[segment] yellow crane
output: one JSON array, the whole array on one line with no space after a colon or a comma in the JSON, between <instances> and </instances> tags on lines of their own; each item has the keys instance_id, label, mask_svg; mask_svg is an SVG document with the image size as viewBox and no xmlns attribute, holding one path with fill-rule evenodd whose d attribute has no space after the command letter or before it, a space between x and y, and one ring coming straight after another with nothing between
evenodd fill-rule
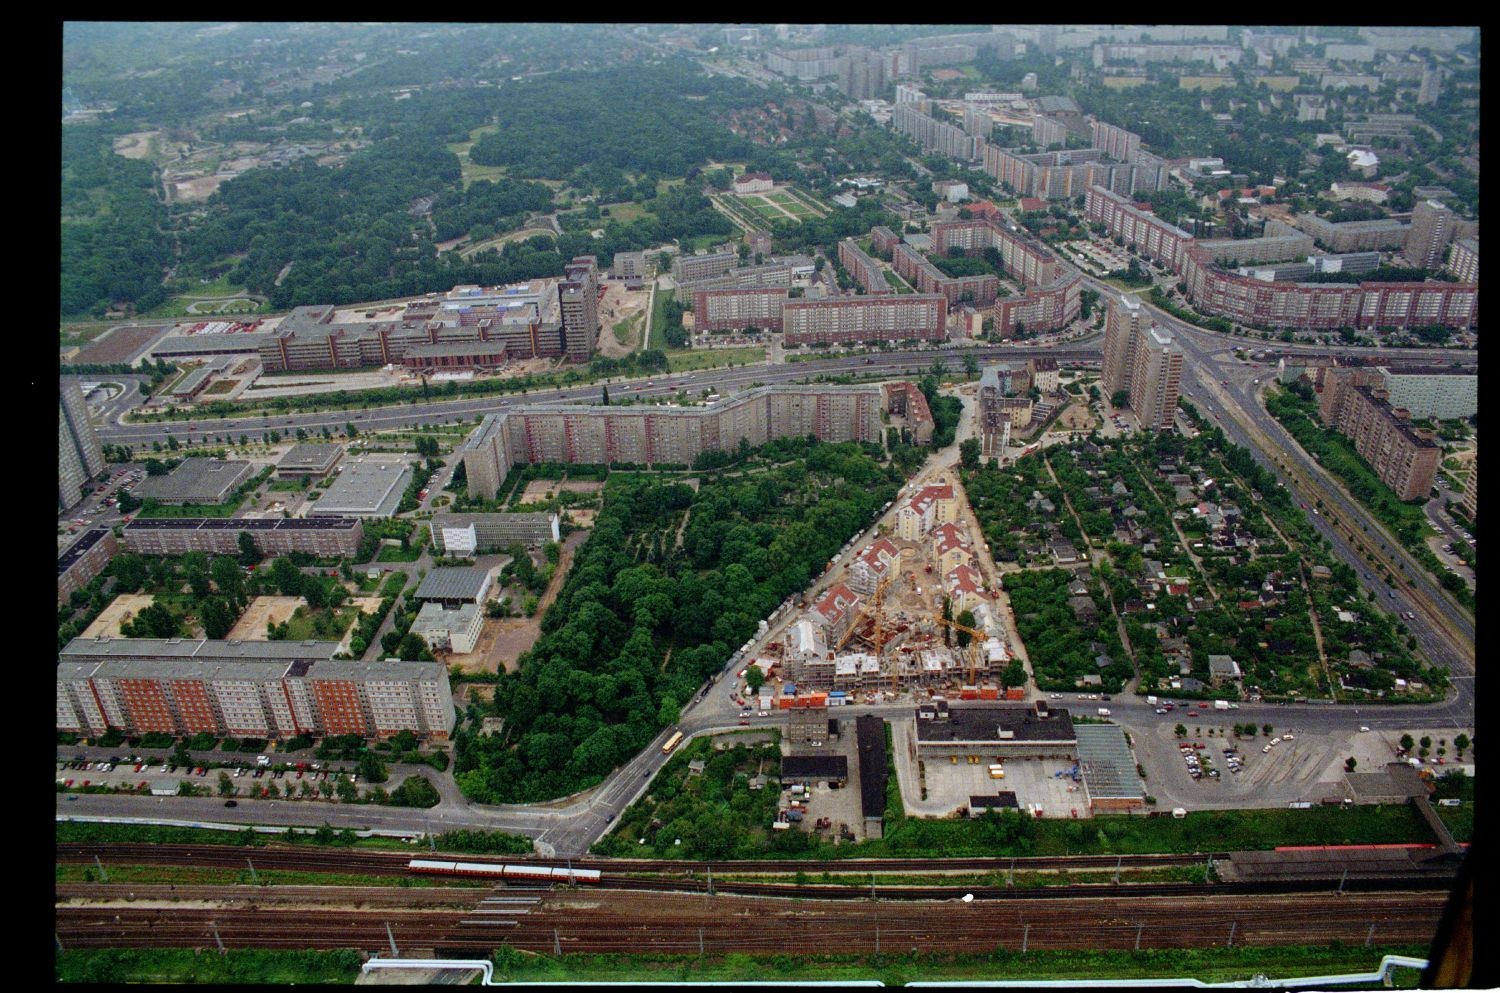
<instances>
[{"instance_id":1,"label":"yellow crane","mask_svg":"<svg viewBox=\"0 0 1500 993\"><path fill-rule=\"evenodd\" d=\"M884 592L894 578L894 572L878 582L872 600L865 604L861 604L858 610L859 616L869 616L875 621L876 654L878 658L881 635L881 606ZM849 626L839 640L835 647L835 652L840 651L853 635L858 623L857 617Z\"/></svg>"},{"instance_id":2,"label":"yellow crane","mask_svg":"<svg viewBox=\"0 0 1500 993\"><path fill-rule=\"evenodd\" d=\"M934 623L969 634L971 638L968 648L969 658L968 674L970 684L976 684L979 654L982 642L988 637L985 633L936 614L933 618Z\"/></svg>"}]
</instances>

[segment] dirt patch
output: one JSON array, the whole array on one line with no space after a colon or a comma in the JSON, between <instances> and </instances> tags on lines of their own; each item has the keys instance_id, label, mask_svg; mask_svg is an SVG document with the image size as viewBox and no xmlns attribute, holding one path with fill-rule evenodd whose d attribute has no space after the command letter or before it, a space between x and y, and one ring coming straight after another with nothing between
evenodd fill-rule
<instances>
[{"instance_id":1,"label":"dirt patch","mask_svg":"<svg viewBox=\"0 0 1500 993\"><path fill-rule=\"evenodd\" d=\"M366 596L364 597L355 597L351 598L350 603L366 614L372 614L377 612L382 602L382 597Z\"/></svg>"},{"instance_id":2,"label":"dirt patch","mask_svg":"<svg viewBox=\"0 0 1500 993\"><path fill-rule=\"evenodd\" d=\"M226 174L218 173L212 175L176 181L172 184L172 199L178 202L194 202L208 199L226 180L234 177Z\"/></svg>"},{"instance_id":3,"label":"dirt patch","mask_svg":"<svg viewBox=\"0 0 1500 993\"><path fill-rule=\"evenodd\" d=\"M121 594L115 598L81 634L81 638L93 638L103 634L112 637L121 637L120 624L134 618L140 611L154 602L154 594Z\"/></svg>"},{"instance_id":4,"label":"dirt patch","mask_svg":"<svg viewBox=\"0 0 1500 993\"><path fill-rule=\"evenodd\" d=\"M226 639L260 641L267 640L267 628L269 624L281 624L289 619L298 607L307 604L303 597L273 596L260 596L252 600L241 617L226 635Z\"/></svg>"},{"instance_id":5,"label":"dirt patch","mask_svg":"<svg viewBox=\"0 0 1500 993\"><path fill-rule=\"evenodd\" d=\"M147 131L128 134L117 137L113 143L113 151L126 159L146 159L150 153L150 146L151 140L159 136L161 131Z\"/></svg>"},{"instance_id":6,"label":"dirt patch","mask_svg":"<svg viewBox=\"0 0 1500 993\"><path fill-rule=\"evenodd\" d=\"M609 333L600 335L598 342L601 353L609 357L621 357L640 345L645 329L646 307L650 297L650 290L628 290L620 283L607 283L598 308L601 324ZM613 330L616 325L626 321L632 321L624 333L625 342L616 339Z\"/></svg>"},{"instance_id":7,"label":"dirt patch","mask_svg":"<svg viewBox=\"0 0 1500 993\"><path fill-rule=\"evenodd\" d=\"M562 513L570 522L581 528L592 528L598 511L591 508L566 508Z\"/></svg>"},{"instance_id":8,"label":"dirt patch","mask_svg":"<svg viewBox=\"0 0 1500 993\"><path fill-rule=\"evenodd\" d=\"M560 591L577 550L587 539L587 533L577 532L567 538L562 545L559 563L534 615L528 618L486 619L475 652L468 655L447 657L444 663L459 666L465 671L483 672L514 671L519 655L530 649L540 633L540 621Z\"/></svg>"},{"instance_id":9,"label":"dirt patch","mask_svg":"<svg viewBox=\"0 0 1500 993\"><path fill-rule=\"evenodd\" d=\"M1086 407L1074 403L1065 408L1059 415L1054 423L1054 429L1073 430L1087 430L1098 425L1098 421Z\"/></svg>"},{"instance_id":10,"label":"dirt patch","mask_svg":"<svg viewBox=\"0 0 1500 993\"><path fill-rule=\"evenodd\" d=\"M593 493L602 490L604 485L602 481L588 480L533 480L528 482L522 493L521 503L542 502L553 498L560 492Z\"/></svg>"}]
</instances>

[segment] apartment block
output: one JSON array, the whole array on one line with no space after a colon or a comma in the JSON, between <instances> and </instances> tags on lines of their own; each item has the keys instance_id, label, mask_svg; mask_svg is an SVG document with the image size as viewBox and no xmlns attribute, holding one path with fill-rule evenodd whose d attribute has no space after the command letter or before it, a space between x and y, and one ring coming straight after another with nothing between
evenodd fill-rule
<instances>
[{"instance_id":1,"label":"apartment block","mask_svg":"<svg viewBox=\"0 0 1500 993\"><path fill-rule=\"evenodd\" d=\"M893 269L916 288L920 294L940 294L950 307L962 302L971 302L977 306L986 306L994 302L999 292L999 278L992 274L958 277L947 276L924 256L909 244L899 244L893 251Z\"/></svg>"},{"instance_id":2,"label":"apartment block","mask_svg":"<svg viewBox=\"0 0 1500 993\"><path fill-rule=\"evenodd\" d=\"M921 445L930 444L935 425L925 396L912 382L887 382L882 385L884 404L888 413L903 419L905 428L910 434L911 443Z\"/></svg>"},{"instance_id":3,"label":"apartment block","mask_svg":"<svg viewBox=\"0 0 1500 993\"><path fill-rule=\"evenodd\" d=\"M1136 351L1135 366L1130 387L1130 407L1136 413L1143 430L1168 431L1172 429L1177 407L1184 355L1167 330L1153 324L1146 332Z\"/></svg>"},{"instance_id":4,"label":"apartment block","mask_svg":"<svg viewBox=\"0 0 1500 993\"><path fill-rule=\"evenodd\" d=\"M947 299L941 295L918 294L831 300L790 300L783 308L784 341L787 346L819 343L842 344L885 341L896 342L911 339L942 341L946 339Z\"/></svg>"},{"instance_id":5,"label":"apartment block","mask_svg":"<svg viewBox=\"0 0 1500 993\"><path fill-rule=\"evenodd\" d=\"M1141 139L1139 135L1117 126L1096 121L1091 124L1093 135L1093 146L1112 158L1124 162L1130 162L1140 149Z\"/></svg>"},{"instance_id":6,"label":"apartment block","mask_svg":"<svg viewBox=\"0 0 1500 993\"><path fill-rule=\"evenodd\" d=\"M791 287L795 271L801 268L801 257L792 257L785 260L770 262L757 266L734 267L719 275L677 282L677 294L684 300L698 292L708 290ZM810 270L813 262L809 259L806 264Z\"/></svg>"},{"instance_id":7,"label":"apartment block","mask_svg":"<svg viewBox=\"0 0 1500 993\"><path fill-rule=\"evenodd\" d=\"M936 152L960 161L973 162L981 160L984 156L987 145L985 138L968 134L962 127L941 121L920 110L913 103L898 103L894 109L891 121L893 129L913 139L924 152Z\"/></svg>"},{"instance_id":8,"label":"apartment block","mask_svg":"<svg viewBox=\"0 0 1500 993\"><path fill-rule=\"evenodd\" d=\"M1263 263L1305 258L1313 252L1314 242L1312 237L1283 222L1272 219L1266 222L1263 237L1247 239L1215 239L1197 241L1197 247L1220 265L1235 265L1249 263Z\"/></svg>"},{"instance_id":9,"label":"apartment block","mask_svg":"<svg viewBox=\"0 0 1500 993\"><path fill-rule=\"evenodd\" d=\"M596 256L581 256L564 265L564 278L558 285L559 300L565 356L568 361L588 362L595 348L599 329L598 304L600 293L599 273Z\"/></svg>"},{"instance_id":10,"label":"apartment block","mask_svg":"<svg viewBox=\"0 0 1500 993\"><path fill-rule=\"evenodd\" d=\"M1028 371L1032 378L1033 384L1044 396L1055 392L1060 388L1058 360L1050 358L1034 358L1027 361Z\"/></svg>"},{"instance_id":11,"label":"apartment block","mask_svg":"<svg viewBox=\"0 0 1500 993\"><path fill-rule=\"evenodd\" d=\"M802 81L809 81L838 74L841 60L832 47L817 47L813 48L784 51L767 51L765 58L767 67L770 71Z\"/></svg>"},{"instance_id":12,"label":"apartment block","mask_svg":"<svg viewBox=\"0 0 1500 993\"><path fill-rule=\"evenodd\" d=\"M1394 408L1387 402L1384 391L1367 386L1357 386L1346 391L1333 426L1352 441L1356 449L1371 465L1379 476L1403 501L1426 498L1431 489L1442 452L1431 430L1414 428L1410 425L1410 413L1402 408Z\"/></svg>"},{"instance_id":13,"label":"apartment block","mask_svg":"<svg viewBox=\"0 0 1500 993\"><path fill-rule=\"evenodd\" d=\"M1128 245L1134 245L1144 257L1161 261L1175 269L1179 267L1187 249L1195 240L1187 232L1166 222L1149 211L1135 205L1124 196L1099 186L1092 186L1086 194L1085 213L1088 220L1103 223L1111 236L1122 237Z\"/></svg>"},{"instance_id":14,"label":"apartment block","mask_svg":"<svg viewBox=\"0 0 1500 993\"><path fill-rule=\"evenodd\" d=\"M888 294L895 291L885 277L884 270L851 238L840 241L838 248L838 259L851 278L870 295Z\"/></svg>"},{"instance_id":15,"label":"apartment block","mask_svg":"<svg viewBox=\"0 0 1500 993\"><path fill-rule=\"evenodd\" d=\"M1095 68L1122 63L1179 62L1207 62L1220 69L1226 66L1239 64L1243 53L1240 47L1234 45L1152 44L1097 44L1093 46L1093 64Z\"/></svg>"},{"instance_id":16,"label":"apartment block","mask_svg":"<svg viewBox=\"0 0 1500 993\"><path fill-rule=\"evenodd\" d=\"M655 274L655 262L644 250L634 252L617 252L614 257L612 267L612 275L618 279L632 280L652 278Z\"/></svg>"},{"instance_id":17,"label":"apartment block","mask_svg":"<svg viewBox=\"0 0 1500 993\"><path fill-rule=\"evenodd\" d=\"M1414 418L1445 420L1469 418L1477 412L1478 373L1441 366L1423 367L1407 367L1393 368L1382 367L1378 369L1380 388L1386 392L1389 403L1394 407L1408 409Z\"/></svg>"},{"instance_id":18,"label":"apartment block","mask_svg":"<svg viewBox=\"0 0 1500 993\"><path fill-rule=\"evenodd\" d=\"M1425 200L1416 204L1413 209L1410 229L1405 240L1404 255L1412 266L1425 269L1434 270L1441 267L1447 245L1456 235L1458 219L1451 210L1439 202L1432 200Z\"/></svg>"},{"instance_id":19,"label":"apartment block","mask_svg":"<svg viewBox=\"0 0 1500 993\"><path fill-rule=\"evenodd\" d=\"M67 603L72 593L84 587L94 578L99 575L118 551L118 544L111 529L95 528L87 531L58 557L58 603L60 607Z\"/></svg>"},{"instance_id":20,"label":"apartment block","mask_svg":"<svg viewBox=\"0 0 1500 993\"><path fill-rule=\"evenodd\" d=\"M1459 238L1454 243L1448 263L1448 270L1462 283L1477 283L1479 272L1479 238Z\"/></svg>"},{"instance_id":21,"label":"apartment block","mask_svg":"<svg viewBox=\"0 0 1500 993\"><path fill-rule=\"evenodd\" d=\"M121 536L125 549L133 553L151 555L179 555L194 551L210 554L235 555L239 554L239 538L242 533L250 534L258 550L266 556L301 552L322 558L351 557L357 554L364 535L362 521L351 517L310 517L306 518L180 518L136 519L125 525Z\"/></svg>"},{"instance_id":22,"label":"apartment block","mask_svg":"<svg viewBox=\"0 0 1500 993\"><path fill-rule=\"evenodd\" d=\"M896 245L900 243L901 236L884 225L871 228L872 253L888 261Z\"/></svg>"},{"instance_id":23,"label":"apartment block","mask_svg":"<svg viewBox=\"0 0 1500 993\"><path fill-rule=\"evenodd\" d=\"M429 523L434 551L440 555L466 556L501 549L515 542L533 546L561 540L559 516L553 512L525 513L435 514Z\"/></svg>"},{"instance_id":24,"label":"apartment block","mask_svg":"<svg viewBox=\"0 0 1500 993\"><path fill-rule=\"evenodd\" d=\"M999 251L1007 274L1026 287L1053 284L1065 269L1047 247L1024 231L997 217L986 216L981 218L935 223L930 227L935 254L946 256L953 247L961 248L967 255L978 256L986 249L994 248Z\"/></svg>"},{"instance_id":25,"label":"apartment block","mask_svg":"<svg viewBox=\"0 0 1500 993\"><path fill-rule=\"evenodd\" d=\"M1070 131L1062 122L1055 118L1037 114L1033 119L1032 126L1032 142L1044 148L1056 144L1065 144Z\"/></svg>"},{"instance_id":26,"label":"apartment block","mask_svg":"<svg viewBox=\"0 0 1500 993\"><path fill-rule=\"evenodd\" d=\"M1129 392L1134 371L1137 349L1146 329L1148 318L1138 299L1130 295L1109 299L1106 321L1101 368L1101 390L1106 398L1122 390Z\"/></svg>"},{"instance_id":27,"label":"apartment block","mask_svg":"<svg viewBox=\"0 0 1500 993\"><path fill-rule=\"evenodd\" d=\"M1081 309L1082 276L1075 271L1062 274L1051 284L1034 287L1022 295L997 299L992 308L995 328L1002 338L1010 338L1019 331L1048 331L1066 327L1079 317Z\"/></svg>"},{"instance_id":28,"label":"apartment block","mask_svg":"<svg viewBox=\"0 0 1500 993\"><path fill-rule=\"evenodd\" d=\"M93 478L104 471L105 463L101 445L90 421L80 385L74 381L60 381L59 422L58 504L60 509L69 509L80 502Z\"/></svg>"},{"instance_id":29,"label":"apartment block","mask_svg":"<svg viewBox=\"0 0 1500 993\"><path fill-rule=\"evenodd\" d=\"M681 283L720 276L735 268L738 262L738 254L734 251L720 251L699 255L679 255L672 260L671 274L675 282Z\"/></svg>"},{"instance_id":30,"label":"apartment block","mask_svg":"<svg viewBox=\"0 0 1500 993\"><path fill-rule=\"evenodd\" d=\"M268 738L349 733L385 738L406 730L432 740L446 740L452 732L455 717L446 668L436 663L372 663L333 660L337 642L247 642L170 639L133 639L126 641L104 638L72 640L59 654L57 682L57 729L97 735L114 728L132 734L154 731L178 735L198 733Z\"/></svg>"},{"instance_id":31,"label":"apartment block","mask_svg":"<svg viewBox=\"0 0 1500 993\"><path fill-rule=\"evenodd\" d=\"M1342 253L1379 250L1404 246L1409 235L1410 225L1390 218L1334 223L1310 214L1298 214L1291 217L1291 223L1313 237L1319 245L1332 252Z\"/></svg>"},{"instance_id":32,"label":"apartment block","mask_svg":"<svg viewBox=\"0 0 1500 993\"><path fill-rule=\"evenodd\" d=\"M1467 476L1461 504L1468 514L1471 521L1477 522L1477 483L1478 479L1477 464L1477 450L1470 464L1470 468Z\"/></svg>"},{"instance_id":33,"label":"apartment block","mask_svg":"<svg viewBox=\"0 0 1500 993\"><path fill-rule=\"evenodd\" d=\"M737 446L742 438L754 447L778 437L814 435L823 440L880 442L883 434L881 419L886 394L879 385L845 386L819 385L757 387L703 407L525 405L487 415L461 448L471 493L492 499L513 464L545 462L579 463L690 464L701 452L726 450ZM929 305L941 306L941 298L928 298Z\"/></svg>"},{"instance_id":34,"label":"apartment block","mask_svg":"<svg viewBox=\"0 0 1500 993\"><path fill-rule=\"evenodd\" d=\"M788 291L783 288L748 288L742 289L704 290L694 293L694 331L735 330L751 327L774 331L782 330L782 309L788 298Z\"/></svg>"}]
</instances>

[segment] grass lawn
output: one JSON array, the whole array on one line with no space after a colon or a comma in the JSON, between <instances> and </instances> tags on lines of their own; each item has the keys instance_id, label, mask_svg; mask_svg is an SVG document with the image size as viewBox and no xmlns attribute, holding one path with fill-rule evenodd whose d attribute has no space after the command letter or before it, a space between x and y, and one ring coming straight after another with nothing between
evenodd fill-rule
<instances>
[{"instance_id":1,"label":"grass lawn","mask_svg":"<svg viewBox=\"0 0 1500 993\"><path fill-rule=\"evenodd\" d=\"M1100 978L1158 979L1187 976L1203 981L1247 980L1257 973L1277 978L1374 970L1384 954L1426 957L1426 945L1356 947L1324 945L1220 948L1146 949L1138 952L1095 950L996 951L969 955L913 952L875 956L790 954L761 956L738 953L708 956L608 955L572 954L560 957L527 954L503 948L496 955L496 980L519 983L641 981L704 983L756 981L770 974L785 982L833 982L874 979L896 987L910 981L1025 980ZM1420 976L1414 969L1395 972L1396 986L1413 988Z\"/></svg>"},{"instance_id":2,"label":"grass lawn","mask_svg":"<svg viewBox=\"0 0 1500 993\"><path fill-rule=\"evenodd\" d=\"M419 542L403 550L399 545L383 545L376 559L377 562L415 562L420 557L422 548Z\"/></svg>"},{"instance_id":3,"label":"grass lawn","mask_svg":"<svg viewBox=\"0 0 1500 993\"><path fill-rule=\"evenodd\" d=\"M141 518L183 518L202 517L225 518L231 517L239 508L244 501L240 499L222 504L208 505L189 504L168 506L164 505L148 510L143 508L137 516Z\"/></svg>"},{"instance_id":4,"label":"grass lawn","mask_svg":"<svg viewBox=\"0 0 1500 993\"><path fill-rule=\"evenodd\" d=\"M629 223L647 215L644 205L634 202L621 202L601 205L601 213L607 210L609 218L624 223Z\"/></svg>"},{"instance_id":5,"label":"grass lawn","mask_svg":"<svg viewBox=\"0 0 1500 993\"><path fill-rule=\"evenodd\" d=\"M285 640L291 641L314 640L339 640L347 631L360 612L356 609L349 606L331 614L325 607L315 611L300 605L286 623L287 633ZM321 618L323 626L321 631L318 626Z\"/></svg>"},{"instance_id":6,"label":"grass lawn","mask_svg":"<svg viewBox=\"0 0 1500 993\"><path fill-rule=\"evenodd\" d=\"M181 296L194 297L222 297L234 295L241 295L247 292L246 286L230 283L226 273L210 282L204 283L195 278L175 280L168 288Z\"/></svg>"},{"instance_id":7,"label":"grass lawn","mask_svg":"<svg viewBox=\"0 0 1500 993\"><path fill-rule=\"evenodd\" d=\"M731 365L744 365L764 362L766 349L762 347L746 347L742 348L700 349L670 352L668 357L669 367L672 373Z\"/></svg>"},{"instance_id":8,"label":"grass lawn","mask_svg":"<svg viewBox=\"0 0 1500 993\"><path fill-rule=\"evenodd\" d=\"M634 349L639 342L639 327L642 321L642 315L637 314L615 324L611 330L615 338L622 346Z\"/></svg>"},{"instance_id":9,"label":"grass lawn","mask_svg":"<svg viewBox=\"0 0 1500 993\"><path fill-rule=\"evenodd\" d=\"M666 319L665 312L667 303L673 299L676 290L669 289L665 290L656 289L647 347L657 349L666 350L668 346L664 334Z\"/></svg>"}]
</instances>

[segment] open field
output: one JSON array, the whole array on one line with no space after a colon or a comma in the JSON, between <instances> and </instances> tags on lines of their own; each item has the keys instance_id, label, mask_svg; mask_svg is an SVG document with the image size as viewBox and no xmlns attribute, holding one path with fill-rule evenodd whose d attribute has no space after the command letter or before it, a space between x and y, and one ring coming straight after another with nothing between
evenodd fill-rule
<instances>
[{"instance_id":1,"label":"open field","mask_svg":"<svg viewBox=\"0 0 1500 993\"><path fill-rule=\"evenodd\" d=\"M555 232L545 227L528 227L489 239L460 249L459 255L464 258L490 248L496 248L508 242L524 240L540 235L555 237ZM462 243L464 239L461 238L442 244L451 248ZM442 246L438 246L440 250L445 250Z\"/></svg>"},{"instance_id":2,"label":"open field","mask_svg":"<svg viewBox=\"0 0 1500 993\"><path fill-rule=\"evenodd\" d=\"M148 158L152 150L152 142L160 135L160 131L147 131L131 133L114 138L113 151L124 158L140 160Z\"/></svg>"},{"instance_id":3,"label":"open field","mask_svg":"<svg viewBox=\"0 0 1500 993\"><path fill-rule=\"evenodd\" d=\"M591 480L530 480L523 491L521 503L541 502L550 499L558 493L563 491L583 493L594 493L603 489L603 482Z\"/></svg>"},{"instance_id":4,"label":"open field","mask_svg":"<svg viewBox=\"0 0 1500 993\"><path fill-rule=\"evenodd\" d=\"M579 547L587 540L587 532L576 532L564 541L557 569L539 601L537 610L531 617L487 619L474 652L467 655L449 656L444 664L457 665L466 672L482 672L514 671L519 655L530 649L540 634L541 620L559 593Z\"/></svg>"},{"instance_id":5,"label":"open field","mask_svg":"<svg viewBox=\"0 0 1500 993\"><path fill-rule=\"evenodd\" d=\"M764 362L766 349L762 346L713 349L696 348L688 351L676 351L669 353L669 367L672 373L730 365L743 365Z\"/></svg>"},{"instance_id":6,"label":"open field","mask_svg":"<svg viewBox=\"0 0 1500 993\"><path fill-rule=\"evenodd\" d=\"M115 598L84 631L80 637L87 639L105 635L112 637L121 637L120 624L130 620L143 609L151 605L156 597L151 594L121 594Z\"/></svg>"},{"instance_id":7,"label":"open field","mask_svg":"<svg viewBox=\"0 0 1500 993\"><path fill-rule=\"evenodd\" d=\"M602 325L610 330L610 334L601 334L598 343L600 352L607 357L619 358L636 349L640 344L643 326L646 319L646 307L650 297L650 290L628 290L618 283L611 282L605 284L604 294L599 303L599 315Z\"/></svg>"},{"instance_id":8,"label":"open field","mask_svg":"<svg viewBox=\"0 0 1500 993\"><path fill-rule=\"evenodd\" d=\"M267 624L279 624L287 621L298 607L307 604L303 597L275 596L260 596L252 600L241 617L226 635L226 639L255 640L262 641L267 640Z\"/></svg>"}]
</instances>

